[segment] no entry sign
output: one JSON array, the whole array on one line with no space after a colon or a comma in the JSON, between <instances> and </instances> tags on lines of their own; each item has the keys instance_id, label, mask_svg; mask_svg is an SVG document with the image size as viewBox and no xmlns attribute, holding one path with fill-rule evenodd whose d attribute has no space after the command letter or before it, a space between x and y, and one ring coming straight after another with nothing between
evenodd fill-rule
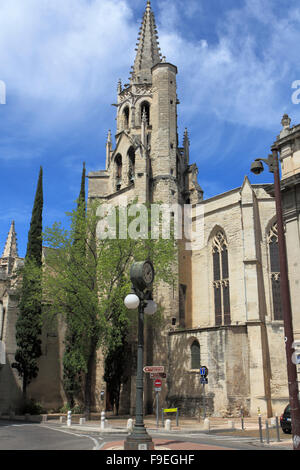
<instances>
[{"instance_id":1,"label":"no entry sign","mask_svg":"<svg viewBox=\"0 0 300 470\"><path fill-rule=\"evenodd\" d=\"M154 382L155 389L156 388L160 388L162 384L162 383L161 379L156 379Z\"/></svg>"}]
</instances>

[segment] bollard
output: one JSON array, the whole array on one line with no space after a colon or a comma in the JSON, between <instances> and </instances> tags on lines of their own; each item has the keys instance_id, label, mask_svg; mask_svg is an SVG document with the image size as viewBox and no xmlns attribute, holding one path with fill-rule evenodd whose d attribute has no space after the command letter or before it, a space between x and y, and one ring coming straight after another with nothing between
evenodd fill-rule
<instances>
[{"instance_id":1,"label":"bollard","mask_svg":"<svg viewBox=\"0 0 300 470\"><path fill-rule=\"evenodd\" d=\"M80 426L81 425L85 424L86 420L86 418L80 418L79 421Z\"/></svg>"},{"instance_id":2,"label":"bollard","mask_svg":"<svg viewBox=\"0 0 300 470\"><path fill-rule=\"evenodd\" d=\"M104 430L105 428L105 413L103 410L101 413L101 430Z\"/></svg>"},{"instance_id":3,"label":"bollard","mask_svg":"<svg viewBox=\"0 0 300 470\"><path fill-rule=\"evenodd\" d=\"M47 415L42 415L42 423L48 422L47 421Z\"/></svg>"},{"instance_id":4,"label":"bollard","mask_svg":"<svg viewBox=\"0 0 300 470\"><path fill-rule=\"evenodd\" d=\"M235 429L234 421L233 420L229 420L228 423L229 430L230 429Z\"/></svg>"},{"instance_id":5,"label":"bollard","mask_svg":"<svg viewBox=\"0 0 300 470\"><path fill-rule=\"evenodd\" d=\"M268 445L270 441L269 434L269 424L267 419L265 423L266 427L266 441Z\"/></svg>"},{"instance_id":6,"label":"bollard","mask_svg":"<svg viewBox=\"0 0 300 470\"><path fill-rule=\"evenodd\" d=\"M127 424L127 429L128 431L132 431L133 429L133 419L129 418L131 419L128 419Z\"/></svg>"},{"instance_id":7,"label":"bollard","mask_svg":"<svg viewBox=\"0 0 300 470\"><path fill-rule=\"evenodd\" d=\"M208 431L210 431L210 422L209 418L205 418L204 421L204 429Z\"/></svg>"},{"instance_id":8,"label":"bollard","mask_svg":"<svg viewBox=\"0 0 300 470\"><path fill-rule=\"evenodd\" d=\"M63 423L64 421L65 416L64 418L64 416L60 416L60 423Z\"/></svg>"},{"instance_id":9,"label":"bollard","mask_svg":"<svg viewBox=\"0 0 300 470\"><path fill-rule=\"evenodd\" d=\"M165 430L170 431L171 429L171 420L169 419L168 418L165 422Z\"/></svg>"},{"instance_id":10,"label":"bollard","mask_svg":"<svg viewBox=\"0 0 300 470\"><path fill-rule=\"evenodd\" d=\"M262 422L260 414L258 418L259 426L260 442L263 442L262 427Z\"/></svg>"},{"instance_id":11,"label":"bollard","mask_svg":"<svg viewBox=\"0 0 300 470\"><path fill-rule=\"evenodd\" d=\"M241 420L241 428L242 430L246 429L244 427L244 410L242 406L240 410Z\"/></svg>"},{"instance_id":12,"label":"bollard","mask_svg":"<svg viewBox=\"0 0 300 470\"><path fill-rule=\"evenodd\" d=\"M72 414L71 410L70 412L69 410L67 413L67 426L71 426Z\"/></svg>"},{"instance_id":13,"label":"bollard","mask_svg":"<svg viewBox=\"0 0 300 470\"><path fill-rule=\"evenodd\" d=\"M280 435L279 424L279 420L277 414L276 415L276 428L277 438L277 442L280 442Z\"/></svg>"},{"instance_id":14,"label":"bollard","mask_svg":"<svg viewBox=\"0 0 300 470\"><path fill-rule=\"evenodd\" d=\"M271 427L275 427L276 425L276 418L272 417L270 420L270 425Z\"/></svg>"}]
</instances>

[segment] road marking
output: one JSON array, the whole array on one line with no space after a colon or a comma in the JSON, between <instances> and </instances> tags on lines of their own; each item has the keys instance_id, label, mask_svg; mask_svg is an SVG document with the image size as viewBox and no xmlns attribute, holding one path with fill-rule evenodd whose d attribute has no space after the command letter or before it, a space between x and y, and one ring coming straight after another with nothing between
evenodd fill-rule
<instances>
[{"instance_id":1,"label":"road marking","mask_svg":"<svg viewBox=\"0 0 300 470\"><path fill-rule=\"evenodd\" d=\"M61 432L65 433L79 437L83 437L91 439L94 443L95 445L92 450L99 450L100 446L100 444L97 439L94 438L88 435L81 434L75 433L69 431L63 430L56 428L51 427L43 424L41 427L44 427L52 430ZM104 440L101 438L99 438L99 440Z\"/></svg>"}]
</instances>

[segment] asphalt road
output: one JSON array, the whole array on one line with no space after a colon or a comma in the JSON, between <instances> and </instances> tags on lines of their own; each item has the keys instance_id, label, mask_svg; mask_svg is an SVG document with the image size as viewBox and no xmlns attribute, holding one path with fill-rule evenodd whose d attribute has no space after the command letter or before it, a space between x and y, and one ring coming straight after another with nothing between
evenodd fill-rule
<instances>
[{"instance_id":1,"label":"asphalt road","mask_svg":"<svg viewBox=\"0 0 300 470\"><path fill-rule=\"evenodd\" d=\"M0 450L97 450L99 446L99 440L94 437L75 432L70 432L45 425L26 423L0 422Z\"/></svg>"},{"instance_id":2,"label":"asphalt road","mask_svg":"<svg viewBox=\"0 0 300 470\"><path fill-rule=\"evenodd\" d=\"M14 422L0 421L0 450L99 450L105 450L123 441L127 437L123 434L104 435L100 436L98 432L85 432L78 430L69 430L56 425L38 424ZM212 449L251 450L271 450L271 447L263 447L255 445L254 438L226 436L200 433L194 434L186 434L183 432L177 435L161 432L151 432L152 438L161 443L164 438L167 447L167 441L171 444L171 448L196 450L209 449L210 445ZM272 450L277 449L273 445Z\"/></svg>"}]
</instances>

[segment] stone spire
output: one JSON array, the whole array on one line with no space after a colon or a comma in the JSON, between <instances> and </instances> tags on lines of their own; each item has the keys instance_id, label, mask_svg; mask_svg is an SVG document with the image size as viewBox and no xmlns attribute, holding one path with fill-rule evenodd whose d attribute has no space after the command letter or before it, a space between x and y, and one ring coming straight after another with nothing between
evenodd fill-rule
<instances>
[{"instance_id":1,"label":"stone spire","mask_svg":"<svg viewBox=\"0 0 300 470\"><path fill-rule=\"evenodd\" d=\"M151 2L148 0L139 34L139 41L136 50L137 52L133 68L131 72L131 83L151 83L152 79L151 72L151 68L156 64L161 62L161 55L158 43L158 37L154 14L151 9Z\"/></svg>"},{"instance_id":2,"label":"stone spire","mask_svg":"<svg viewBox=\"0 0 300 470\"><path fill-rule=\"evenodd\" d=\"M17 239L15 229L15 223L16 222L12 221L11 225L6 242L2 258L17 258L18 256L17 243Z\"/></svg>"}]
</instances>

